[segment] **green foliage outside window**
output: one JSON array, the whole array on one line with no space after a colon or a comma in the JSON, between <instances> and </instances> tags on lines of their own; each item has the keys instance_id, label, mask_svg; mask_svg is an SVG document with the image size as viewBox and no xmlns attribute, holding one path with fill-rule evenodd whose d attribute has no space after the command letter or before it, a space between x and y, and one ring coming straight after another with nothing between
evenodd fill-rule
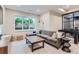
<instances>
[{"instance_id":1,"label":"green foliage outside window","mask_svg":"<svg viewBox=\"0 0 79 59\"><path fill-rule=\"evenodd\" d=\"M33 22L32 18L29 18L29 23L32 24L33 24Z\"/></svg>"},{"instance_id":2,"label":"green foliage outside window","mask_svg":"<svg viewBox=\"0 0 79 59\"><path fill-rule=\"evenodd\" d=\"M21 23L22 21L23 20L19 17L17 17L15 21L17 23Z\"/></svg>"},{"instance_id":3,"label":"green foliage outside window","mask_svg":"<svg viewBox=\"0 0 79 59\"><path fill-rule=\"evenodd\" d=\"M16 30L23 29L35 29L35 19L33 18L28 18L17 16L16 15L15 24L15 28Z\"/></svg>"}]
</instances>

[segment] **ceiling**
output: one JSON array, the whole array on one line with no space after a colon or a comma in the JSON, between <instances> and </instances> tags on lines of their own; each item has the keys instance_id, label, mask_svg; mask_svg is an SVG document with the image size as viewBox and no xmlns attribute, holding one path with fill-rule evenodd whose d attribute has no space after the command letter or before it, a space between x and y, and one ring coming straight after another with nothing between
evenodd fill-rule
<instances>
[{"instance_id":1,"label":"ceiling","mask_svg":"<svg viewBox=\"0 0 79 59\"><path fill-rule=\"evenodd\" d=\"M65 14L65 13L77 10L79 10L79 5L5 5L6 8L16 10L30 13L38 15L42 14L48 11L51 11L55 13L61 14ZM65 12L60 11L59 8L61 8L65 10Z\"/></svg>"}]
</instances>

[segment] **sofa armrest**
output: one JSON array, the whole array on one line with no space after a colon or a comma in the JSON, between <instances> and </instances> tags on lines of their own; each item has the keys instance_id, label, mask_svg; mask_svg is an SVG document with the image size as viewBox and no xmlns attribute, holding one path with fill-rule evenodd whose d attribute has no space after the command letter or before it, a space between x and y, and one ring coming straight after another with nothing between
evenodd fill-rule
<instances>
[{"instance_id":1,"label":"sofa armrest","mask_svg":"<svg viewBox=\"0 0 79 59\"><path fill-rule=\"evenodd\" d=\"M11 39L11 35L3 35L1 38L0 43L0 47L4 47L9 45L7 44L9 44Z\"/></svg>"},{"instance_id":2,"label":"sofa armrest","mask_svg":"<svg viewBox=\"0 0 79 59\"><path fill-rule=\"evenodd\" d=\"M60 47L62 43L62 39L61 38L57 38L57 42L56 43L58 48L60 48Z\"/></svg>"}]
</instances>

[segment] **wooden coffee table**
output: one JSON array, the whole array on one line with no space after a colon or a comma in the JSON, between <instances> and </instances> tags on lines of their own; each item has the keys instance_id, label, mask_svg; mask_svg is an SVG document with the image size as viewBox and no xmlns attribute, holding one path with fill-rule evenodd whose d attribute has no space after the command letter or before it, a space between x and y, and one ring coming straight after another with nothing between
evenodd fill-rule
<instances>
[{"instance_id":1,"label":"wooden coffee table","mask_svg":"<svg viewBox=\"0 0 79 59\"><path fill-rule=\"evenodd\" d=\"M44 48L44 39L38 36L27 36L26 39L26 43L27 43L31 44L31 48L32 52L35 50L42 48ZM41 43L43 45L39 45L38 44L40 44ZM37 47L34 45L38 45Z\"/></svg>"}]
</instances>

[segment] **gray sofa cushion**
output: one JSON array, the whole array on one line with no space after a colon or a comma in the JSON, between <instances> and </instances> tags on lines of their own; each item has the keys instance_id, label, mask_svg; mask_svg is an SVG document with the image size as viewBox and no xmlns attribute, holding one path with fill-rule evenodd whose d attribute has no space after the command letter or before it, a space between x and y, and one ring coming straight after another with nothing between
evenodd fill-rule
<instances>
[{"instance_id":1,"label":"gray sofa cushion","mask_svg":"<svg viewBox=\"0 0 79 59\"><path fill-rule=\"evenodd\" d=\"M49 33L47 36L45 31L44 33L43 31L43 34L37 34L37 35L45 38L51 40L57 41L56 37L56 33L53 32L51 37L50 35L49 37Z\"/></svg>"},{"instance_id":2,"label":"gray sofa cushion","mask_svg":"<svg viewBox=\"0 0 79 59\"><path fill-rule=\"evenodd\" d=\"M45 42L50 44L56 47L57 49L60 48L61 43L60 39L57 39L57 36L56 32L52 31L41 30L39 35L38 33L37 35L43 38L45 38ZM60 34L58 37L61 36Z\"/></svg>"},{"instance_id":3,"label":"gray sofa cushion","mask_svg":"<svg viewBox=\"0 0 79 59\"><path fill-rule=\"evenodd\" d=\"M37 34L38 36L45 37L46 38L50 36L42 34L41 34Z\"/></svg>"},{"instance_id":4,"label":"gray sofa cushion","mask_svg":"<svg viewBox=\"0 0 79 59\"><path fill-rule=\"evenodd\" d=\"M41 30L41 34L51 36L53 35L54 31L51 31Z\"/></svg>"}]
</instances>

